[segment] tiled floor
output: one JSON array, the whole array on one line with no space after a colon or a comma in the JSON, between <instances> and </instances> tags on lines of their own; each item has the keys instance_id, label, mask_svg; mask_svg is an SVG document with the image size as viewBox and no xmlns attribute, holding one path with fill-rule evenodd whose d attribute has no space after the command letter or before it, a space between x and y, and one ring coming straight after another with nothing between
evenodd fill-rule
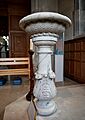
<instances>
[{"instance_id":1,"label":"tiled floor","mask_svg":"<svg viewBox=\"0 0 85 120\"><path fill-rule=\"evenodd\" d=\"M62 114L64 114L64 112L67 112L68 114L67 113L63 120L81 120L85 120L85 117L81 119L77 119L77 115L76 117L76 119L75 118L75 116L70 116L72 115L77 114L75 115L79 114L85 116L83 115L85 111L84 107L85 108L84 104L85 96L85 87L84 85L80 85L77 83L68 79L67 80L66 78L64 83L57 83L56 86L58 86L58 92L56 100L58 103L58 100L60 104L60 102L64 102L59 106L61 110L63 106L64 108L65 106L65 110L66 111L62 111ZM3 118L4 110L5 106L16 100L18 98L22 96L27 93L28 89L29 89L28 87L28 83L23 84L18 86L8 85L1 87L0 85L0 120L4 120L1 118ZM72 109L73 109L75 108L78 110L73 113ZM68 111L69 109L71 112L71 114L69 115ZM69 119L69 117L72 117L72 119ZM81 107L84 106L83 108ZM67 117L68 119L65 118ZM80 113L81 112L83 113Z\"/></svg>"}]
</instances>

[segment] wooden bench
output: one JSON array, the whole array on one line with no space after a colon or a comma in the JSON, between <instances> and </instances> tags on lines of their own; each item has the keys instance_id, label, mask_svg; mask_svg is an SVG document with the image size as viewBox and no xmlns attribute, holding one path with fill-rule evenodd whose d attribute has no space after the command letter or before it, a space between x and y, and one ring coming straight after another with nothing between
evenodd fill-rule
<instances>
[{"instance_id":1,"label":"wooden bench","mask_svg":"<svg viewBox=\"0 0 85 120\"><path fill-rule=\"evenodd\" d=\"M23 58L0 58L0 66L3 66L3 67L1 67L0 72L0 76L11 75L28 75L30 78L30 65L29 58L25 57ZM9 69L4 69L4 65L5 66L9 66L8 67L8 68ZM14 67L13 69L13 66L21 66L18 68ZM24 65L24 66L28 66L23 68L24 67L21 67ZM9 67L10 66L12 66L12 68Z\"/></svg>"}]
</instances>

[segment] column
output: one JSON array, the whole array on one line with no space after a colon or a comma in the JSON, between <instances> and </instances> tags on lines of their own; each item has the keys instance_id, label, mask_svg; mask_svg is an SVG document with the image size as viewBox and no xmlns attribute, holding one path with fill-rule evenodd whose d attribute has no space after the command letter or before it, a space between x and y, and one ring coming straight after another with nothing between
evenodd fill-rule
<instances>
[{"instance_id":1,"label":"column","mask_svg":"<svg viewBox=\"0 0 85 120\"><path fill-rule=\"evenodd\" d=\"M75 35L76 36L81 35L85 33L85 16L84 18L85 14L85 0L75 0L74 5L75 5L74 8L74 19L75 23L74 27L75 31L74 29Z\"/></svg>"},{"instance_id":2,"label":"column","mask_svg":"<svg viewBox=\"0 0 85 120\"><path fill-rule=\"evenodd\" d=\"M44 11L42 12L46 11L44 12L48 11L57 12L58 10L58 0L31 0L31 13L37 12L41 12Z\"/></svg>"}]
</instances>

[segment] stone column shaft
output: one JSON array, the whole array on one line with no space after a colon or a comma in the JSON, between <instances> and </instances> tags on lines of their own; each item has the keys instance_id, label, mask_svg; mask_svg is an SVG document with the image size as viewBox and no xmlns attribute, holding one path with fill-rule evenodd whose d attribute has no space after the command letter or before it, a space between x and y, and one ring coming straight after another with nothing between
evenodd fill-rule
<instances>
[{"instance_id":1,"label":"stone column shaft","mask_svg":"<svg viewBox=\"0 0 85 120\"><path fill-rule=\"evenodd\" d=\"M85 16L84 18L85 14L85 0L75 0L75 5L74 14L75 18L74 16L75 24L75 35L78 36L76 35L81 35L85 33Z\"/></svg>"}]
</instances>

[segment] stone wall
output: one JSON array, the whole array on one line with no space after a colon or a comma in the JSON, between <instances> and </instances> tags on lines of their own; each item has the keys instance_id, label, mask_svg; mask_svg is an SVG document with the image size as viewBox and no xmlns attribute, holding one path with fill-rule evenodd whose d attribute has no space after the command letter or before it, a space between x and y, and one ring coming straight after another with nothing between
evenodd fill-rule
<instances>
[{"instance_id":1,"label":"stone wall","mask_svg":"<svg viewBox=\"0 0 85 120\"><path fill-rule=\"evenodd\" d=\"M70 18L72 22L72 26L70 28L66 29L65 36L65 40L72 39L73 35L73 16L74 4L74 0L58 0L58 12L69 17Z\"/></svg>"},{"instance_id":2,"label":"stone wall","mask_svg":"<svg viewBox=\"0 0 85 120\"><path fill-rule=\"evenodd\" d=\"M46 12L44 11L57 12L58 10L58 0L31 0L31 12L33 13L38 11L38 12L42 11Z\"/></svg>"}]
</instances>

